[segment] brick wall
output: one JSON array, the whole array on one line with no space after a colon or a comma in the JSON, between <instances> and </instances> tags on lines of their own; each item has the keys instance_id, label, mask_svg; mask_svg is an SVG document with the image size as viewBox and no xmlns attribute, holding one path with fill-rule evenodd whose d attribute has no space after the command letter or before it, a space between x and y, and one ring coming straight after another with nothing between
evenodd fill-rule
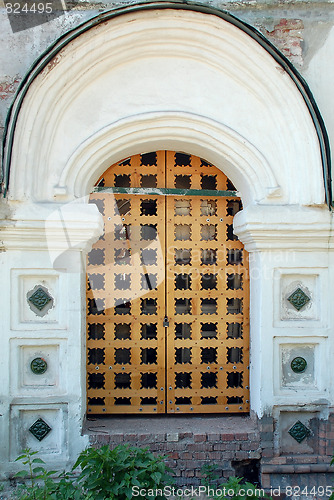
<instances>
[{"instance_id":1,"label":"brick wall","mask_svg":"<svg viewBox=\"0 0 334 500\"><path fill-rule=\"evenodd\" d=\"M136 446L148 447L152 451L167 456L166 464L172 468L175 474L176 484L183 485L189 484L196 485L200 484L201 470L205 464L217 464L218 468L217 472L224 478L235 475L235 469L231 463L260 458L259 432L245 433L212 433L174 432L172 433L150 434L116 434L112 435L98 434L90 437L90 441L93 446L99 446L107 444L113 447L120 443L126 443Z\"/></svg>"},{"instance_id":2,"label":"brick wall","mask_svg":"<svg viewBox=\"0 0 334 500\"><path fill-rule=\"evenodd\" d=\"M262 486L270 493L270 489L280 487L282 493L272 497L283 499L285 488L291 486L298 486L302 489L306 487L310 491L314 487L334 486L334 468L329 465L334 449L334 414L331 414L328 420L314 419L312 435L307 438L310 443L310 452L306 453L305 448L296 443L292 453L287 453L282 449L278 435L280 421L271 417L262 417L250 432L237 432L229 429L225 432L212 431L152 432L116 432L105 430L101 433L97 429L89 435L91 446L101 446L107 444L113 447L121 443L150 448L152 452L167 456L166 463L174 471L176 486L199 485L202 477L201 470L205 464L217 464L217 472L220 477L220 483L229 476L244 476L255 464L260 463L259 478ZM299 500L318 499L318 496L300 495ZM185 419L184 428L191 427L193 420ZM211 420L207 427L212 427L215 423ZM302 414L296 412L296 418Z\"/></svg>"}]
</instances>

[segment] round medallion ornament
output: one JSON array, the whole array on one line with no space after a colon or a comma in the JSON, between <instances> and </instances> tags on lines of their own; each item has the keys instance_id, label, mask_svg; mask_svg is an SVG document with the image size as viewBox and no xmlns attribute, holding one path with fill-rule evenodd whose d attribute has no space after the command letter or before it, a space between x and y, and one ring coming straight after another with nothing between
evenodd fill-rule
<instances>
[{"instance_id":1,"label":"round medallion ornament","mask_svg":"<svg viewBox=\"0 0 334 500\"><path fill-rule=\"evenodd\" d=\"M302 357L295 357L291 362L291 369L296 373L300 373L304 372L307 366L307 364L306 360Z\"/></svg>"},{"instance_id":2,"label":"round medallion ornament","mask_svg":"<svg viewBox=\"0 0 334 500\"><path fill-rule=\"evenodd\" d=\"M34 359L33 359L30 365L31 369L31 370L33 373L38 375L43 374L46 372L47 368L47 363L43 358L39 357L38 357Z\"/></svg>"}]
</instances>

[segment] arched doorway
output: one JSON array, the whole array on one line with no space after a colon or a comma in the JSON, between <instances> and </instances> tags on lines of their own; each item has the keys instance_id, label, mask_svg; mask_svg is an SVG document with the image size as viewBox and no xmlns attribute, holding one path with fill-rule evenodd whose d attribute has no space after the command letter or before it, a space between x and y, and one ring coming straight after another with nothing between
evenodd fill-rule
<instances>
[{"instance_id":1,"label":"arched doorway","mask_svg":"<svg viewBox=\"0 0 334 500\"><path fill-rule=\"evenodd\" d=\"M133 156L111 166L100 179L89 201L96 204L104 220L104 233L88 255L87 306L87 372L88 411L92 413L232 413L249 411L248 359L249 355L249 293L248 258L242 244L233 233L233 216L241 209L241 202L228 178L218 169L199 157L171 151L158 151Z\"/></svg>"}]
</instances>

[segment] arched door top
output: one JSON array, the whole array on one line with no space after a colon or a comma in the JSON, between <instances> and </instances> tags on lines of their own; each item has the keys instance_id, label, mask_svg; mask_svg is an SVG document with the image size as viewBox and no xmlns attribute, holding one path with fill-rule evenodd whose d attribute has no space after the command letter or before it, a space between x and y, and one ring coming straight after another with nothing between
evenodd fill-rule
<instances>
[{"instance_id":1,"label":"arched door top","mask_svg":"<svg viewBox=\"0 0 334 500\"><path fill-rule=\"evenodd\" d=\"M80 170L102 149L92 138L99 138L105 131L113 130L112 141L122 143L115 153L118 157L165 147L182 147L208 159L225 170L241 192L246 203L322 204L325 198L330 202L328 141L321 117L307 86L290 63L256 30L227 13L201 5L160 2L141 4L114 9L84 23L60 38L36 63L24 80L11 109L7 123L4 156L4 174L6 191L11 171L9 194L11 199L54 200L65 201L87 194L92 186L88 183L72 184L80 178ZM253 176L254 155L260 158L266 175ZM137 121L146 120L147 133L134 138ZM181 135L175 138L172 132L180 117L182 122ZM167 121L156 134L156 119L158 115ZM114 148L109 142L109 156L104 162L112 164ZM238 156L250 166L238 171ZM82 158L80 153L89 145ZM225 147L235 140L235 146ZM212 126L218 134L212 134Z\"/></svg>"}]
</instances>

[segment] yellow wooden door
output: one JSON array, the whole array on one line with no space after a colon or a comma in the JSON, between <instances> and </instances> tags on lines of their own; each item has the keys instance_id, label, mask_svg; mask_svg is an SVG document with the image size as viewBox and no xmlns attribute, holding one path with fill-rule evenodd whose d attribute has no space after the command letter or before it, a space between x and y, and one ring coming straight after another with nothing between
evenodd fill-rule
<instances>
[{"instance_id":1,"label":"yellow wooden door","mask_svg":"<svg viewBox=\"0 0 334 500\"><path fill-rule=\"evenodd\" d=\"M166 150L130 157L110 167L99 181L97 191L91 195L90 202L96 203L104 219L104 234L94 246L88 256L87 271L87 377L88 411L92 413L174 413L247 412L249 408L248 365L249 361L248 272L247 256L241 244L233 234L233 215L240 209L240 200L230 191L233 187L222 172L198 157Z\"/></svg>"}]
</instances>

